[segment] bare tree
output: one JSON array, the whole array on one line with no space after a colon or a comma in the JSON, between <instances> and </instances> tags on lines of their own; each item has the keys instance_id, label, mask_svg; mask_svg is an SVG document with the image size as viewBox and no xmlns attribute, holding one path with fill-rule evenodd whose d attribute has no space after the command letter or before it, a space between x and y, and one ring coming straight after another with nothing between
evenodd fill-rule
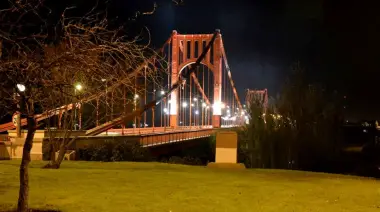
<instances>
[{"instance_id":1,"label":"bare tree","mask_svg":"<svg viewBox=\"0 0 380 212\"><path fill-rule=\"evenodd\" d=\"M152 83L157 81L155 71L152 67L156 66L159 56L154 62L145 58L155 56L157 54L147 47L137 44L137 40L131 40L125 37L122 29L109 29L107 19L99 14L89 14L85 17L77 18L67 18L64 11L58 24L54 26L55 38L51 43L50 27L41 13L46 9L40 1L9 1L9 8L0 11L0 16L3 20L0 30L0 34L2 51L0 60L0 104L4 106L3 110L10 114L17 112L27 121L27 134L23 149L23 153L20 168L20 185L18 205L18 211L28 211L29 183L28 166L31 160L30 153L33 143L34 135L39 126L35 115L39 114L47 118L47 125L50 130L51 144L56 141L57 135L50 128L52 117L58 117L58 126L65 130L64 135L57 136L61 139L59 146L59 155L57 159L53 158L47 167L52 168L59 168L67 149L76 137L70 135L75 127L77 118L72 110L77 109L78 105L91 104L95 101L101 101L101 96L113 91L115 97L112 101L116 104L128 93L133 93L136 79L140 74L137 70L144 66L145 75ZM104 81L110 83L109 91L104 91ZM128 102L134 97L128 96Z\"/></svg>"}]
</instances>

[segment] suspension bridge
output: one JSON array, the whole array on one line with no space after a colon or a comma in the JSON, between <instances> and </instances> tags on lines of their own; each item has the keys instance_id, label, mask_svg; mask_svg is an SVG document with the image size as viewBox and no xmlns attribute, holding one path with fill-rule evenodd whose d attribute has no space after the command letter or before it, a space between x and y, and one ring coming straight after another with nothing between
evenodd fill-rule
<instances>
[{"instance_id":1,"label":"suspension bridge","mask_svg":"<svg viewBox=\"0 0 380 212\"><path fill-rule=\"evenodd\" d=\"M74 111L74 130L78 132L79 137L95 137L99 139L107 137L128 137L138 138L140 143L145 146L158 145L210 136L216 129L238 127L245 123L247 117L245 106L240 100L236 90L220 31L216 30L214 34L180 34L175 30L156 55L142 63L140 67L130 72L129 77L110 82L106 79L102 79L104 91L81 98L77 101L39 114L35 117L38 122L49 120L49 127L58 130L62 129L62 117L65 112ZM25 119L16 118L11 122L0 125L0 132L8 131L10 132L16 128L20 129L27 124ZM131 92L127 91L125 87L125 81L135 81Z\"/></svg>"}]
</instances>

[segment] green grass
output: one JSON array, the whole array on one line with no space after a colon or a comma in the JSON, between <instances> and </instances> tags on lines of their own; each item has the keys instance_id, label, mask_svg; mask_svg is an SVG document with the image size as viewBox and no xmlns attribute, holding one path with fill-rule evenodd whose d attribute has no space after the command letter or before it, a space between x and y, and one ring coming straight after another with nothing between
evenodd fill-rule
<instances>
[{"instance_id":1,"label":"green grass","mask_svg":"<svg viewBox=\"0 0 380 212\"><path fill-rule=\"evenodd\" d=\"M376 211L380 211L380 182L372 179L317 173L275 170L224 170L199 167L153 163L108 163L86 162L64 162L60 170L53 170L39 169L44 162L33 162L30 169L31 185L30 204L31 208L48 209L58 209L64 211L125 211L132 212L136 211L183 212L205 212L214 211L218 212L265 211L297 212L316 211L328 212L347 211ZM18 167L19 161L0 161L0 211L14 208L17 201L18 191Z\"/></svg>"}]
</instances>

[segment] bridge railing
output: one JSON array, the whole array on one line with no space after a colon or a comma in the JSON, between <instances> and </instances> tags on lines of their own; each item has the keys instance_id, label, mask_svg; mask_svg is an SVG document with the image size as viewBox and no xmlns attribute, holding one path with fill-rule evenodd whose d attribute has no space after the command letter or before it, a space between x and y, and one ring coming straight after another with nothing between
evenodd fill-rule
<instances>
[{"instance_id":1,"label":"bridge railing","mask_svg":"<svg viewBox=\"0 0 380 212\"><path fill-rule=\"evenodd\" d=\"M199 129L201 130L183 131L178 131L159 133L153 134L149 134L141 135L140 140L140 144L144 147L150 147L165 144L180 142L191 140L199 138L203 138L211 136L214 132L214 130L212 129Z\"/></svg>"}]
</instances>

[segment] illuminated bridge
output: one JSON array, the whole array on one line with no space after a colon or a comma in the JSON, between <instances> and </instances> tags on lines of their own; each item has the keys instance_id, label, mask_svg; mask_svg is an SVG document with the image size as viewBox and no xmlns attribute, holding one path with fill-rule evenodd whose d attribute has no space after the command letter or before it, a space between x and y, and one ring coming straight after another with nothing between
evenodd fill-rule
<instances>
[{"instance_id":1,"label":"illuminated bridge","mask_svg":"<svg viewBox=\"0 0 380 212\"><path fill-rule=\"evenodd\" d=\"M48 110L36 116L37 122L44 122L45 129L65 130L62 118L66 114L74 114L72 131L80 132L77 138L114 137L126 136L131 137L140 137L140 143L145 146L157 145L166 143L175 142L210 136L216 129L236 127L242 125L246 118L245 105L242 105L236 90L223 42L222 36L217 29L214 34L180 34L174 31L159 51L141 64L137 69L131 71L128 76L115 80L102 79L100 84L103 88L101 92L80 96L80 86L77 90L78 96L77 101L57 108ZM26 125L26 120L23 119L19 122L15 121L0 125L0 132L13 132L18 122L21 127ZM131 88L130 82L135 85Z\"/></svg>"}]
</instances>

